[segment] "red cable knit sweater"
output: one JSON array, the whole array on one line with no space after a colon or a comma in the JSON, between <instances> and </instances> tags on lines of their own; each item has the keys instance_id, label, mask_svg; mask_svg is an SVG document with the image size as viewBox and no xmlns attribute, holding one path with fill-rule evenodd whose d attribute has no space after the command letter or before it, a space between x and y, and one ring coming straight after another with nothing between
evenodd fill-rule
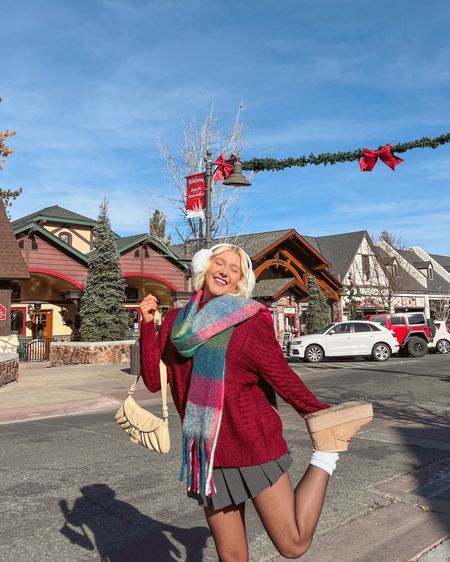
<instances>
[{"instance_id":1,"label":"red cable knit sweater","mask_svg":"<svg viewBox=\"0 0 450 562\"><path fill-rule=\"evenodd\" d=\"M314 396L287 364L275 335L270 313L267 308L235 327L226 352L225 381L225 391L221 426L214 461L214 466L248 466L265 463L287 453L288 449L282 434L282 422L277 410L272 406L261 386L268 385L296 410L301 416L329 407ZM159 334L155 334L154 321L142 324L141 337L141 354L142 376L146 386L152 393L160 390L159 361L163 360L167 367L168 378L174 403L182 421L184 417L192 368L192 359L181 356L170 341L170 334L174 320L180 309L173 309L167 315L162 324Z\"/></svg>"}]
</instances>

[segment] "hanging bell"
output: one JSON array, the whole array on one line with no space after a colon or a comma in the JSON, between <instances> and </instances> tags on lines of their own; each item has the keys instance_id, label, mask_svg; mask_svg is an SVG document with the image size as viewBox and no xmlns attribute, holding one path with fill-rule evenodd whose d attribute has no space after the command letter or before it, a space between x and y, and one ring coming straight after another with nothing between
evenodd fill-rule
<instances>
[{"instance_id":1,"label":"hanging bell","mask_svg":"<svg viewBox=\"0 0 450 562\"><path fill-rule=\"evenodd\" d=\"M251 186L251 182L242 174L242 164L237 157L233 164L233 169L231 175L221 183L226 186L245 187Z\"/></svg>"}]
</instances>

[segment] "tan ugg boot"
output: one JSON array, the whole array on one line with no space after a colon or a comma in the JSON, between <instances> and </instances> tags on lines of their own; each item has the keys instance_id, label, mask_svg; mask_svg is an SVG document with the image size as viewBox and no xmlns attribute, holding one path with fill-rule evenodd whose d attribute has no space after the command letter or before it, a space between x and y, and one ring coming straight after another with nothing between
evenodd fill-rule
<instances>
[{"instance_id":1,"label":"tan ugg boot","mask_svg":"<svg viewBox=\"0 0 450 562\"><path fill-rule=\"evenodd\" d=\"M373 418L373 409L371 404L367 402L344 402L335 406L305 416L305 420L307 427L316 450L327 452L339 452L346 451L351 437L364 425L370 422Z\"/></svg>"}]
</instances>

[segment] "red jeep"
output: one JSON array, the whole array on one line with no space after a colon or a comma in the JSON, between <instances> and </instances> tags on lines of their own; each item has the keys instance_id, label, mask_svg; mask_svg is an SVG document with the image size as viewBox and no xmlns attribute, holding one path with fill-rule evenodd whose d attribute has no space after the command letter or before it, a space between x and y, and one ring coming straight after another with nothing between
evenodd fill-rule
<instances>
[{"instance_id":1,"label":"red jeep","mask_svg":"<svg viewBox=\"0 0 450 562\"><path fill-rule=\"evenodd\" d=\"M400 345L400 351L406 352L413 357L421 357L427 354L428 348L428 342L432 339L429 325L423 312L400 312L398 313L369 315L367 319L370 321L379 323L389 329L396 337Z\"/></svg>"}]
</instances>

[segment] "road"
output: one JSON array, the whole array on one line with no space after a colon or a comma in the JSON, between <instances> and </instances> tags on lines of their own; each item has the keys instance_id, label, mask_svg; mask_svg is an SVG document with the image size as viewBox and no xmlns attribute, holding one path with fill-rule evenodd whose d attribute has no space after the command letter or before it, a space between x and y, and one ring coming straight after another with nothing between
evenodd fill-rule
<instances>
[{"instance_id":1,"label":"road","mask_svg":"<svg viewBox=\"0 0 450 562\"><path fill-rule=\"evenodd\" d=\"M185 496L182 484L178 482L180 437L179 425L172 406L171 423L172 449L168 456L159 456L130 443L113 421L111 412L48 419L0 426L2 489L2 515L0 527L0 560L7 562L35 561L78 562L97 560L119 562L216 561L214 549L200 508ZM374 404L376 419L353 439L350 451L342 455L331 481L326 503L313 548L302 560L320 562L386 562L406 562L450 531L448 508L450 501L450 357L431 354L422 359L394 358L384 364L367 361L335 361L313 365L289 363L310 388L324 401L335 403L345 400L371 400ZM280 403L286 438L295 461L290 473L293 480L298 480L307 465L311 447L303 422L289 406ZM247 518L252 562L280 561L250 505Z\"/></svg>"}]
</instances>

